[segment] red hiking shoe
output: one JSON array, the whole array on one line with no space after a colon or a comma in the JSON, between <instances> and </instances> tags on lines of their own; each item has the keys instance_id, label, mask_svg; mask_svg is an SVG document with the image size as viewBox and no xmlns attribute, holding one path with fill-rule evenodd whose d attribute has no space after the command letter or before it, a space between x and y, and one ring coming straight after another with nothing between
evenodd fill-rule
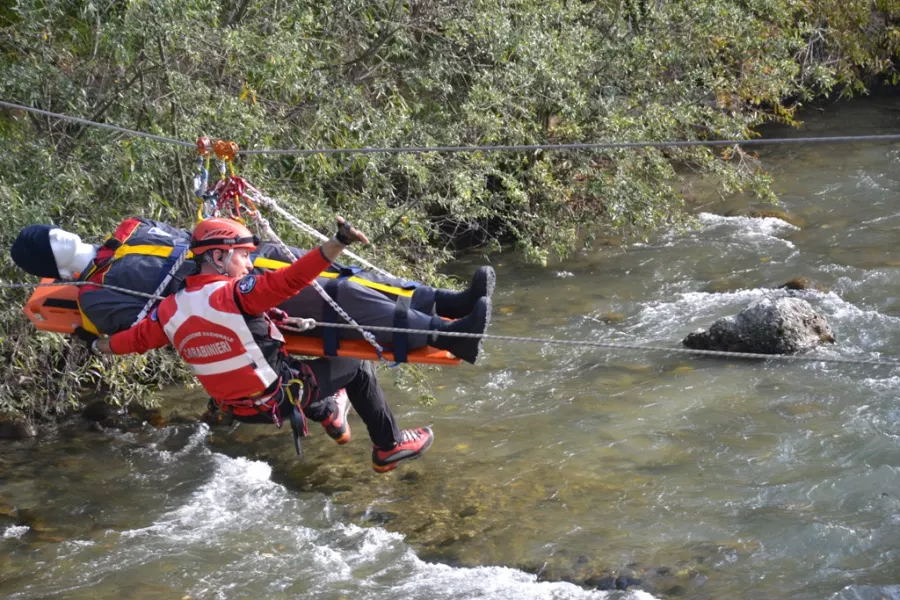
<instances>
[{"instance_id":1,"label":"red hiking shoe","mask_svg":"<svg viewBox=\"0 0 900 600\"><path fill-rule=\"evenodd\" d=\"M383 473L397 468L400 462L417 458L430 448L434 438L431 428L423 427L424 428L401 430L401 441L393 448L385 451L374 446L372 456L373 468L376 472Z\"/></svg>"},{"instance_id":2,"label":"red hiking shoe","mask_svg":"<svg viewBox=\"0 0 900 600\"><path fill-rule=\"evenodd\" d=\"M351 406L349 399L345 390L341 388L334 396L335 404L335 408L331 415L321 423L326 433L340 445L346 444L351 439L351 433L349 424L347 420L347 415Z\"/></svg>"}]
</instances>

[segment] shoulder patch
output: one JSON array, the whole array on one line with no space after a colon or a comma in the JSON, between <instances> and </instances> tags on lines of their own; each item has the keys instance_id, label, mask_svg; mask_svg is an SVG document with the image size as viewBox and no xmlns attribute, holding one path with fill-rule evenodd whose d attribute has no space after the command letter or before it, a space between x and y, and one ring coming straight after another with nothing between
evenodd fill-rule
<instances>
[{"instance_id":1,"label":"shoulder patch","mask_svg":"<svg viewBox=\"0 0 900 600\"><path fill-rule=\"evenodd\" d=\"M153 321L158 321L158 308L154 308L150 314L150 319Z\"/></svg>"},{"instance_id":2,"label":"shoulder patch","mask_svg":"<svg viewBox=\"0 0 900 600\"><path fill-rule=\"evenodd\" d=\"M238 288L241 293L246 294L253 290L256 284L257 280L256 275L249 275L240 280L238 284Z\"/></svg>"}]
</instances>

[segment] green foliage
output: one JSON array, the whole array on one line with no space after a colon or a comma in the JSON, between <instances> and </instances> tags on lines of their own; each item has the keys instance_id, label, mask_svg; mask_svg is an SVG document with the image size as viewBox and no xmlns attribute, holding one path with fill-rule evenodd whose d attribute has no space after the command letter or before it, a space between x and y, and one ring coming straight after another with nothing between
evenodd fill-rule
<instances>
[{"instance_id":1,"label":"green foliage","mask_svg":"<svg viewBox=\"0 0 900 600\"><path fill-rule=\"evenodd\" d=\"M892 59L900 42L897 0L453 0L350 0L328 3L303 0L148 0L102 3L67 0L3 0L0 4L0 98L185 140L204 134L237 141L242 148L287 148L547 143L752 137L754 126L773 120L793 124L799 103L824 95L862 92L872 77L896 81ZM377 241L367 256L399 274L436 282L437 268L460 248L513 246L538 263L570 252L603 228L634 236L683 221L677 183L685 171L715 179L724 193L747 189L769 198L768 178L741 148L569 152L268 156L239 159L237 170L304 220L327 230L335 213L346 215ZM99 240L122 218L136 213L188 226L195 207L189 188L194 159L191 150L13 111L0 112L0 198L7 212L0 229L6 242L26 223L51 221ZM54 349L48 364L7 362L3 380L15 381L23 369L53 369L69 346L39 338ZM28 331L20 317L3 320L5 342ZM137 394L122 373L106 373L126 398ZM3 279L22 280L3 255L0 268ZM24 295L7 292L5 306L18 307ZM292 232L285 237L298 245L313 243Z\"/></svg>"}]
</instances>

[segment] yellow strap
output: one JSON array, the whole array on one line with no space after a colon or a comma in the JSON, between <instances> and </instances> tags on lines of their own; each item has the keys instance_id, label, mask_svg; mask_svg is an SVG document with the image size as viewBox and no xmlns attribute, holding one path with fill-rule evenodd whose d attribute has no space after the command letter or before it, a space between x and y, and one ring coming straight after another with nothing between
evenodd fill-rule
<instances>
[{"instance_id":1,"label":"yellow strap","mask_svg":"<svg viewBox=\"0 0 900 600\"><path fill-rule=\"evenodd\" d=\"M131 254L136 254L168 258L175 249L171 247L150 245L123 245L115 251L114 259ZM396 296L411 297L414 291L375 282L353 276L348 279L366 287ZM261 257L257 257L253 263L255 267L267 269L279 269L287 267L289 263ZM324 271L318 277L337 278L338 274ZM189 251L187 258L193 258L193 253Z\"/></svg>"},{"instance_id":2,"label":"yellow strap","mask_svg":"<svg viewBox=\"0 0 900 600\"><path fill-rule=\"evenodd\" d=\"M366 287L397 296L411 297L414 291L375 282L353 276L348 279ZM254 267L269 269L280 269L286 267L289 263L266 258L258 257L253 261ZM323 271L318 275L321 277L334 279L339 277L339 274Z\"/></svg>"},{"instance_id":3,"label":"yellow strap","mask_svg":"<svg viewBox=\"0 0 900 600\"><path fill-rule=\"evenodd\" d=\"M81 315L83 329L91 333L97 335L101 335L96 327L81 310L79 304L79 311Z\"/></svg>"},{"instance_id":4,"label":"yellow strap","mask_svg":"<svg viewBox=\"0 0 900 600\"><path fill-rule=\"evenodd\" d=\"M115 251L114 259L118 259L124 256L132 254L136 254L148 256L154 256L163 258L167 258L171 255L175 248L166 246L146 245L123 245ZM187 259L193 257L192 252L188 251Z\"/></svg>"},{"instance_id":5,"label":"yellow strap","mask_svg":"<svg viewBox=\"0 0 900 600\"><path fill-rule=\"evenodd\" d=\"M289 266L289 263L261 257L254 258L253 265L256 267L260 268L277 270Z\"/></svg>"},{"instance_id":6,"label":"yellow strap","mask_svg":"<svg viewBox=\"0 0 900 600\"><path fill-rule=\"evenodd\" d=\"M406 289L370 281L353 276L348 279L366 287L394 295L405 297L411 297L415 291L411 289ZM336 278L337 274L323 272L319 275L322 277Z\"/></svg>"}]
</instances>

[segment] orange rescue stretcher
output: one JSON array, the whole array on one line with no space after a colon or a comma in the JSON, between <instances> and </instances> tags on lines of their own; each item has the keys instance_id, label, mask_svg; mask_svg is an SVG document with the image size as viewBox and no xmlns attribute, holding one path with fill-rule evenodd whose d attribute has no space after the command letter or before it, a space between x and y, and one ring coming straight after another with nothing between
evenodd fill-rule
<instances>
[{"instance_id":1,"label":"orange rescue stretcher","mask_svg":"<svg viewBox=\"0 0 900 600\"><path fill-rule=\"evenodd\" d=\"M76 327L82 326L82 316L77 302L78 287L71 285L37 287L25 305L24 312L37 329L67 334L73 334ZM325 356L322 339L285 333L285 348L291 355L312 356ZM458 365L460 360L448 352L427 346L408 351L406 362L413 363L444 365ZM380 360L373 346L364 340L341 340L336 356L372 360ZM381 355L386 361L395 361L392 351L385 350ZM42 283L53 283L53 279L43 279Z\"/></svg>"}]
</instances>

